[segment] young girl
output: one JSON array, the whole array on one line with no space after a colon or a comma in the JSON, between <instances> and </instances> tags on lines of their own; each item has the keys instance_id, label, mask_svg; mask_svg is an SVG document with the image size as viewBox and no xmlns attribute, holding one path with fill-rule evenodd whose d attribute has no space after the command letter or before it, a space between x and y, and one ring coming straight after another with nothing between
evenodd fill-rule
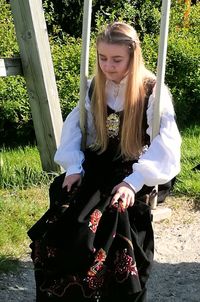
<instances>
[{"instance_id":1,"label":"young girl","mask_svg":"<svg viewBox=\"0 0 200 302\"><path fill-rule=\"evenodd\" d=\"M163 95L163 106L159 133L152 141L152 131L154 98L156 78L144 65L139 40L135 30L129 25L117 22L108 26L97 38L97 63L96 74L93 81L89 83L85 106L87 114L87 138L85 151L81 150L81 142L82 138L79 122L79 105L70 113L64 123L60 145L55 155L55 161L67 171L55 179L50 188L50 208L38 222L29 231L29 235L33 241L31 245L32 251L32 258L34 263L37 294L37 301L90 301L126 301L146 301L146 284L150 271L153 258L153 235L149 202L155 185L166 183L180 171L180 147L181 141L174 117L174 111L169 90L165 87Z\"/></svg>"}]
</instances>

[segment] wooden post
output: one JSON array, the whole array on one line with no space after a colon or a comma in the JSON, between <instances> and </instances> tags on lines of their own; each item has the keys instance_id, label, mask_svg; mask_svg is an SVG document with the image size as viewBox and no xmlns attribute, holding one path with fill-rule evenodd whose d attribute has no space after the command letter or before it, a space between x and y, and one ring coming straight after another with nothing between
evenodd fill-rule
<instances>
[{"instance_id":1,"label":"wooden post","mask_svg":"<svg viewBox=\"0 0 200 302\"><path fill-rule=\"evenodd\" d=\"M38 147L40 154L43 170L50 172L53 171L59 171L60 167L54 162L54 155L59 143L62 125L63 124L55 78L48 37L45 19L41 0L11 0L10 2L13 15L17 38L20 50L20 55L22 63L23 71L27 86L35 131Z\"/></svg>"},{"instance_id":2,"label":"wooden post","mask_svg":"<svg viewBox=\"0 0 200 302\"><path fill-rule=\"evenodd\" d=\"M88 77L89 55L90 36L91 22L92 4L92 0L84 0L84 12L83 16L82 37L82 48L81 57L80 78L80 99L79 103L80 113L80 126L82 133L82 147L83 151L85 149L86 141L86 122L87 124L86 117L85 102L87 83Z\"/></svg>"},{"instance_id":3,"label":"wooden post","mask_svg":"<svg viewBox=\"0 0 200 302\"><path fill-rule=\"evenodd\" d=\"M153 121L152 138L153 138L159 134L160 128L160 118L162 110L162 92L164 85L165 73L166 65L167 45L168 35L169 21L170 9L171 1L169 0L163 0L162 3L162 9L161 13L162 13L161 19L160 36L158 55L157 72L156 86L155 97L154 115Z\"/></svg>"},{"instance_id":4,"label":"wooden post","mask_svg":"<svg viewBox=\"0 0 200 302\"><path fill-rule=\"evenodd\" d=\"M161 18L160 37L158 56L157 71L157 79L155 95L155 102L153 116L152 138L152 139L158 135L160 130L160 118L162 110L162 93L164 85L165 71L166 64L167 44L168 35L169 19L171 0L163 0L162 3L162 8L161 12L162 14ZM156 209L157 203L157 193L151 202L151 207L152 209ZM158 191L158 186L156 186L156 190Z\"/></svg>"},{"instance_id":5,"label":"wooden post","mask_svg":"<svg viewBox=\"0 0 200 302\"><path fill-rule=\"evenodd\" d=\"M167 43L168 35L169 19L171 0L162 0L162 14L161 18L160 37L158 56L157 73L157 79L155 97L154 113L153 114L154 118L153 120L152 139L159 134L160 128L160 118L162 111L162 91L164 86L165 70L166 65ZM171 215L171 208L157 208L157 193L151 202L152 216L153 222L160 221L165 219L169 219ZM155 187L158 193L158 186Z\"/></svg>"}]
</instances>

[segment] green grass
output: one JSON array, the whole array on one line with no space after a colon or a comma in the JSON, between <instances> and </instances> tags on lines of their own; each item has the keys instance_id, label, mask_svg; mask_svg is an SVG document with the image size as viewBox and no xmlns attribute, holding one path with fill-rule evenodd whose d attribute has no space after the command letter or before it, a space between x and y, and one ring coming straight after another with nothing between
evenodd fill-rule
<instances>
[{"instance_id":1,"label":"green grass","mask_svg":"<svg viewBox=\"0 0 200 302\"><path fill-rule=\"evenodd\" d=\"M15 267L19 258L27 255L30 251L29 247L30 241L27 235L27 231L33 224L46 210L48 206L48 186L43 186L41 187L36 187L28 188L25 190L6 190L0 190L0 227L1 231L0 242L0 272L5 271L12 269L12 271Z\"/></svg>"},{"instance_id":2,"label":"green grass","mask_svg":"<svg viewBox=\"0 0 200 302\"><path fill-rule=\"evenodd\" d=\"M28 146L24 148L10 149L2 149L0 153L0 188L26 188L32 186L36 186L41 184L47 184L52 175L45 173L42 169L38 149L35 147Z\"/></svg>"},{"instance_id":3,"label":"green grass","mask_svg":"<svg viewBox=\"0 0 200 302\"><path fill-rule=\"evenodd\" d=\"M30 242L28 236L26 235L27 231L33 224L46 210L48 206L48 187L53 176L46 173L42 170L39 153L36 147L28 146L24 148L10 149L1 149L0 156L0 228L1 232L0 241L0 272L3 271L13 270L17 265L18 259L30 252L29 246Z\"/></svg>"},{"instance_id":4,"label":"green grass","mask_svg":"<svg viewBox=\"0 0 200 302\"><path fill-rule=\"evenodd\" d=\"M181 172L177 177L177 181L174 190L175 194L180 195L186 195L190 197L199 198L200 196L200 170L193 171L192 169L198 164L200 164L200 126L196 126L185 130L182 134L182 147L181 168Z\"/></svg>"},{"instance_id":5,"label":"green grass","mask_svg":"<svg viewBox=\"0 0 200 302\"><path fill-rule=\"evenodd\" d=\"M25 147L12 150L2 149L0 155L1 162L0 163L0 226L1 233L0 240L0 272L3 271L13 270L17 265L18 259L30 253L29 245L30 241L27 235L27 231L48 208L48 189L52 176L42 171L39 154L37 148L31 147ZM200 196L200 171L192 171L193 167L200 163L200 126L197 126L186 130L182 134L183 143L182 148L181 171L177 178L174 190L174 194L179 197L183 195L195 199L199 202Z\"/></svg>"}]
</instances>

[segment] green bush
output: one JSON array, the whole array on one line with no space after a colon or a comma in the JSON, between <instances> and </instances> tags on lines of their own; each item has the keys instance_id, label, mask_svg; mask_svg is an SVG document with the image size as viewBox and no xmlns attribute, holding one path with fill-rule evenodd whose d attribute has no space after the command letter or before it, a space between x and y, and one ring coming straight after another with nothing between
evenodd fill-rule
<instances>
[{"instance_id":1,"label":"green bush","mask_svg":"<svg viewBox=\"0 0 200 302\"><path fill-rule=\"evenodd\" d=\"M10 6L11 5L7 4L5 0L0 0L0 42L1 40L0 47L0 57L10 57L14 55L19 53L19 49L16 40L16 38L14 26L11 13Z\"/></svg>"},{"instance_id":2,"label":"green bush","mask_svg":"<svg viewBox=\"0 0 200 302\"><path fill-rule=\"evenodd\" d=\"M81 38L75 38L68 36L70 35L65 35L62 41L58 39L51 39L51 49L54 66L55 69L56 79L63 117L65 117L74 107L77 103L79 99L80 75L80 68L81 46ZM91 41L90 58L90 69L89 71L92 75L93 69L95 56L95 52Z\"/></svg>"},{"instance_id":3,"label":"green bush","mask_svg":"<svg viewBox=\"0 0 200 302\"><path fill-rule=\"evenodd\" d=\"M179 126L182 128L194 124L199 124L200 98L199 94L200 88L200 50L199 46L200 34L200 22L199 18L200 12L200 2L196 5L192 6L188 26L184 26L184 22L183 17L184 11L183 7L173 6L171 10L170 28L169 32L167 56L165 80L171 90L174 100ZM156 68L158 52L158 36L148 34L144 37L143 48L144 56L148 66L152 71L156 72Z\"/></svg>"},{"instance_id":4,"label":"green bush","mask_svg":"<svg viewBox=\"0 0 200 302\"><path fill-rule=\"evenodd\" d=\"M0 146L4 144L15 145L20 143L23 144L27 143L29 137L34 137L33 125L31 119L30 108L24 80L22 77L16 76L18 77L12 77L0 78L0 133L1 137ZM1 10L0 21L1 26L0 29L0 58L6 58L19 56L19 50L16 38L15 32L10 6L5 0L0 0L0 6Z\"/></svg>"},{"instance_id":5,"label":"green bush","mask_svg":"<svg viewBox=\"0 0 200 302\"><path fill-rule=\"evenodd\" d=\"M64 115L67 115L75 105L77 103L78 99L80 76L80 56L81 46L80 43L82 42L77 39L66 36L64 40L61 43L59 40L51 41L51 49L55 71L56 77L57 86L59 94L59 99L60 97L62 111Z\"/></svg>"},{"instance_id":6,"label":"green bush","mask_svg":"<svg viewBox=\"0 0 200 302\"><path fill-rule=\"evenodd\" d=\"M173 96L178 122L181 127L186 127L192 124L199 124L200 98L199 94L200 88L200 51L195 36L189 35L188 33L181 32L183 33L171 33L169 37L166 67L165 81L171 90ZM156 66L158 50L158 44L157 39L152 40L151 36L145 36L143 46L144 56L148 66L152 71L156 72Z\"/></svg>"},{"instance_id":7,"label":"green bush","mask_svg":"<svg viewBox=\"0 0 200 302\"><path fill-rule=\"evenodd\" d=\"M4 145L2 144L13 146L20 144L26 144L31 141L33 142L35 138L29 102L25 84L25 80L21 76L1 78L0 79L0 127L1 141L0 146Z\"/></svg>"},{"instance_id":8,"label":"green bush","mask_svg":"<svg viewBox=\"0 0 200 302\"><path fill-rule=\"evenodd\" d=\"M174 6L172 10L172 14L168 48L168 56L166 78L172 90L174 97L176 106L177 116L180 122L181 127L199 123L200 99L199 90L200 92L200 50L199 46L200 38L200 1L195 5L191 6L190 14L188 20L184 20L184 14L185 6Z\"/></svg>"},{"instance_id":9,"label":"green bush","mask_svg":"<svg viewBox=\"0 0 200 302\"><path fill-rule=\"evenodd\" d=\"M181 127L199 123L200 99L199 90L200 92L200 52L199 45L195 36L189 35L188 32L183 32L180 34L171 34L169 39L168 50L168 55L166 75L166 80L170 87L174 98L176 109L177 116L179 123Z\"/></svg>"},{"instance_id":10,"label":"green bush","mask_svg":"<svg viewBox=\"0 0 200 302\"><path fill-rule=\"evenodd\" d=\"M158 31L159 27L159 22L160 16L159 12L161 5L161 1L157 0L152 1L148 0L145 1L141 0L93 0L92 3L92 19L91 25L93 32L96 28L96 24L97 16L101 18L106 22L116 20L122 18L135 26L137 31L139 31L142 37L146 33ZM63 32L75 37L81 37L83 8L83 1L77 0L43 0L43 5L45 12L46 19L49 32L54 35L55 34L62 37Z\"/></svg>"}]
</instances>

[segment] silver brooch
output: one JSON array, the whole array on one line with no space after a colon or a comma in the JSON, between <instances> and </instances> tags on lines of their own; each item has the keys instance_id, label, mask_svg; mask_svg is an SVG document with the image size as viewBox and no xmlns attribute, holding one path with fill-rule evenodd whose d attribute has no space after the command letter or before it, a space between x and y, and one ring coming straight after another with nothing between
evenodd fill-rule
<instances>
[{"instance_id":1,"label":"silver brooch","mask_svg":"<svg viewBox=\"0 0 200 302\"><path fill-rule=\"evenodd\" d=\"M108 137L114 138L115 137L119 134L120 122L120 118L118 114L114 113L110 114L107 118L107 120L106 125Z\"/></svg>"}]
</instances>

